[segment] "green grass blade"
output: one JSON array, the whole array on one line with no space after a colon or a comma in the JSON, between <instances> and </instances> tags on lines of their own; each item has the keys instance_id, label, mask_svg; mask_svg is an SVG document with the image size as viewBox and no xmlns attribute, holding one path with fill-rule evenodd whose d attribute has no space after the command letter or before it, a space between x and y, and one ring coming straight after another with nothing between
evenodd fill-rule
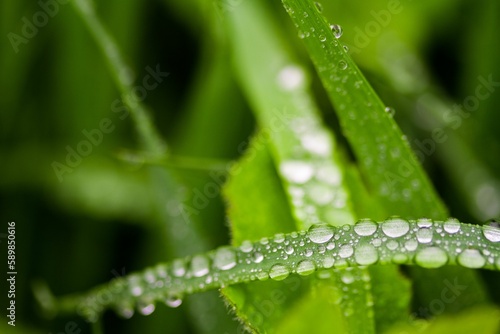
<instances>
[{"instance_id":1,"label":"green grass blade","mask_svg":"<svg viewBox=\"0 0 500 334\"><path fill-rule=\"evenodd\" d=\"M344 134L348 139L353 149L364 177L368 183L370 191L380 198L380 202L390 214L415 217L425 214L433 218L444 218L447 212L398 127L383 103L375 93L341 43L334 35L329 25L311 1L284 0L283 3L304 42L328 95L338 114Z\"/></svg>"}]
</instances>

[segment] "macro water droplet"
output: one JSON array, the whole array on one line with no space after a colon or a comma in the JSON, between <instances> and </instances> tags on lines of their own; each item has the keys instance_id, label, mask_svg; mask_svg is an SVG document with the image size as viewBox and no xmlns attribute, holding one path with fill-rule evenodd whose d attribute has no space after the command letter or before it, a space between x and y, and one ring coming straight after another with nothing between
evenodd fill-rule
<instances>
[{"instance_id":1,"label":"macro water droplet","mask_svg":"<svg viewBox=\"0 0 500 334\"><path fill-rule=\"evenodd\" d=\"M143 289L141 285L140 284L140 279L138 276L134 275L128 278L128 282L129 288L130 293L134 296L139 296L143 293Z\"/></svg>"},{"instance_id":2,"label":"macro water droplet","mask_svg":"<svg viewBox=\"0 0 500 334\"><path fill-rule=\"evenodd\" d=\"M350 284L354 282L355 278L351 271L347 270L344 270L340 275L341 281L345 284Z\"/></svg>"},{"instance_id":3,"label":"macro water droplet","mask_svg":"<svg viewBox=\"0 0 500 334\"><path fill-rule=\"evenodd\" d=\"M312 225L309 229L307 233L308 237L312 242L320 244L328 242L332 237L333 237L334 233L333 227L329 225L324 224L322 225Z\"/></svg>"},{"instance_id":4,"label":"macro water droplet","mask_svg":"<svg viewBox=\"0 0 500 334\"><path fill-rule=\"evenodd\" d=\"M332 147L331 146L331 138L326 132L322 131L315 132L306 134L301 137L301 143L307 151L320 156L326 157L330 155Z\"/></svg>"},{"instance_id":5,"label":"macro water droplet","mask_svg":"<svg viewBox=\"0 0 500 334\"><path fill-rule=\"evenodd\" d=\"M290 275L290 270L284 265L278 264L274 264L271 268L269 272L269 276L271 279L279 281L279 280L283 280L288 277L289 273Z\"/></svg>"},{"instance_id":6,"label":"macro water droplet","mask_svg":"<svg viewBox=\"0 0 500 334\"><path fill-rule=\"evenodd\" d=\"M339 255L341 258L345 258L350 257L353 253L354 251L352 246L347 244L340 247L339 251Z\"/></svg>"},{"instance_id":7,"label":"macro water droplet","mask_svg":"<svg viewBox=\"0 0 500 334\"><path fill-rule=\"evenodd\" d=\"M131 319L135 312L133 307L131 306L133 305L123 305L116 308L116 313L121 317L125 319Z\"/></svg>"},{"instance_id":8,"label":"macro water droplet","mask_svg":"<svg viewBox=\"0 0 500 334\"><path fill-rule=\"evenodd\" d=\"M320 35L319 38L319 39L321 42L325 42L326 41L326 37L324 35Z\"/></svg>"},{"instance_id":9,"label":"macro water droplet","mask_svg":"<svg viewBox=\"0 0 500 334\"><path fill-rule=\"evenodd\" d=\"M359 220L354 226L354 232L360 236L369 236L373 235L376 231L378 226L375 222L369 219Z\"/></svg>"},{"instance_id":10,"label":"macro water droplet","mask_svg":"<svg viewBox=\"0 0 500 334\"><path fill-rule=\"evenodd\" d=\"M252 251L253 249L253 244L249 240L244 240L240 246L240 250L245 253L248 253Z\"/></svg>"},{"instance_id":11,"label":"macro water droplet","mask_svg":"<svg viewBox=\"0 0 500 334\"><path fill-rule=\"evenodd\" d=\"M417 220L417 226L422 228L425 227L427 228L432 226L433 224L432 220L427 218L421 218Z\"/></svg>"},{"instance_id":12,"label":"macro water droplet","mask_svg":"<svg viewBox=\"0 0 500 334\"><path fill-rule=\"evenodd\" d=\"M182 298L180 298L177 296L171 295L173 296L169 296L165 299L165 303L168 307L175 308L179 307L182 303Z\"/></svg>"},{"instance_id":13,"label":"macro water droplet","mask_svg":"<svg viewBox=\"0 0 500 334\"><path fill-rule=\"evenodd\" d=\"M458 220L454 218L448 218L444 223L443 227L446 232L450 234L454 234L460 231L460 224Z\"/></svg>"},{"instance_id":14,"label":"macro water droplet","mask_svg":"<svg viewBox=\"0 0 500 334\"><path fill-rule=\"evenodd\" d=\"M370 244L363 244L356 247L356 248L354 252L354 257L356 262L360 265L370 265L378 261L378 253L374 246Z\"/></svg>"},{"instance_id":15,"label":"macro water droplet","mask_svg":"<svg viewBox=\"0 0 500 334\"><path fill-rule=\"evenodd\" d=\"M391 117L394 116L395 112L395 109L391 107L387 107L384 109L386 113L390 115Z\"/></svg>"},{"instance_id":16,"label":"macro water droplet","mask_svg":"<svg viewBox=\"0 0 500 334\"><path fill-rule=\"evenodd\" d=\"M404 247L409 251L414 251L416 250L418 246L418 242L416 240L412 239L405 241Z\"/></svg>"},{"instance_id":17,"label":"macro water droplet","mask_svg":"<svg viewBox=\"0 0 500 334\"><path fill-rule=\"evenodd\" d=\"M316 8L318 11L318 12L322 12L322 7L321 3L317 2L314 3L314 4Z\"/></svg>"},{"instance_id":18,"label":"macro water droplet","mask_svg":"<svg viewBox=\"0 0 500 334\"><path fill-rule=\"evenodd\" d=\"M264 257L261 252L255 252L253 255L253 260L255 263L259 263L263 261Z\"/></svg>"},{"instance_id":19,"label":"macro water droplet","mask_svg":"<svg viewBox=\"0 0 500 334\"><path fill-rule=\"evenodd\" d=\"M145 304L140 303L139 305L138 303L138 310L141 314L146 316L149 315L153 313L155 309L155 305L153 303L149 303Z\"/></svg>"},{"instance_id":20,"label":"macro water droplet","mask_svg":"<svg viewBox=\"0 0 500 334\"><path fill-rule=\"evenodd\" d=\"M423 243L429 243L431 242L433 237L433 233L432 229L428 228L421 228L417 231L416 235L418 242Z\"/></svg>"},{"instance_id":21,"label":"macro water droplet","mask_svg":"<svg viewBox=\"0 0 500 334\"><path fill-rule=\"evenodd\" d=\"M480 268L484 266L486 262L485 258L484 258L478 250L474 249L466 249L461 253L459 254L457 258L457 262L461 265L468 268Z\"/></svg>"},{"instance_id":22,"label":"macro water droplet","mask_svg":"<svg viewBox=\"0 0 500 334\"><path fill-rule=\"evenodd\" d=\"M487 226L487 225L482 227L483 229L483 234L486 239L492 242L500 242L500 228L498 228L494 226Z\"/></svg>"},{"instance_id":23,"label":"macro water droplet","mask_svg":"<svg viewBox=\"0 0 500 334\"><path fill-rule=\"evenodd\" d=\"M386 246L389 250L393 251L397 249L399 245L395 240L389 240L386 245Z\"/></svg>"},{"instance_id":24,"label":"macro water droplet","mask_svg":"<svg viewBox=\"0 0 500 334\"><path fill-rule=\"evenodd\" d=\"M316 269L316 267L313 261L309 260L302 260L304 261L300 261L297 266L296 271L299 275L306 276L304 275L309 275L315 271Z\"/></svg>"},{"instance_id":25,"label":"macro water droplet","mask_svg":"<svg viewBox=\"0 0 500 334\"><path fill-rule=\"evenodd\" d=\"M341 26L336 24L331 24L330 27L335 37L335 38L339 39L342 35L343 34L343 30Z\"/></svg>"},{"instance_id":26,"label":"macro water droplet","mask_svg":"<svg viewBox=\"0 0 500 334\"><path fill-rule=\"evenodd\" d=\"M347 45L343 45L343 47L345 51L345 52L349 52L349 47ZM355 87L358 88L360 87Z\"/></svg>"},{"instance_id":27,"label":"macro water droplet","mask_svg":"<svg viewBox=\"0 0 500 334\"><path fill-rule=\"evenodd\" d=\"M290 246L285 247L285 253L289 255L293 254L294 253L294 249L293 247L289 245Z\"/></svg>"},{"instance_id":28,"label":"macro water droplet","mask_svg":"<svg viewBox=\"0 0 500 334\"><path fill-rule=\"evenodd\" d=\"M280 164L280 172L286 179L292 183L303 184L310 180L314 173L314 169L312 165L308 163L302 161L294 160L289 160Z\"/></svg>"},{"instance_id":29,"label":"macro water droplet","mask_svg":"<svg viewBox=\"0 0 500 334\"><path fill-rule=\"evenodd\" d=\"M399 218L391 218L386 220L381 224L382 231L384 232L385 236L386 235L393 238L399 237L405 235L409 230L409 225L407 221Z\"/></svg>"},{"instance_id":30,"label":"macro water droplet","mask_svg":"<svg viewBox=\"0 0 500 334\"><path fill-rule=\"evenodd\" d=\"M299 88L303 86L305 82L305 74L303 70L299 67L295 65L289 65L280 70L277 77L277 82L280 88L286 91L291 91Z\"/></svg>"},{"instance_id":31,"label":"macro water droplet","mask_svg":"<svg viewBox=\"0 0 500 334\"><path fill-rule=\"evenodd\" d=\"M172 263L172 272L174 276L179 277L183 276L186 272L185 262L183 260L179 259L175 259Z\"/></svg>"},{"instance_id":32,"label":"macro water droplet","mask_svg":"<svg viewBox=\"0 0 500 334\"><path fill-rule=\"evenodd\" d=\"M328 269L334 266L335 261L333 257L329 255L327 255L323 258L323 262L322 264L323 268Z\"/></svg>"},{"instance_id":33,"label":"macro water droplet","mask_svg":"<svg viewBox=\"0 0 500 334\"><path fill-rule=\"evenodd\" d=\"M342 60L340 61L339 61L338 65L341 70L345 70L348 66L346 62Z\"/></svg>"},{"instance_id":34,"label":"macro water droplet","mask_svg":"<svg viewBox=\"0 0 500 334\"><path fill-rule=\"evenodd\" d=\"M416 254L415 259L415 263L424 268L437 268L442 266L446 264L448 260L448 257L445 251L439 248L435 247L430 247L421 250Z\"/></svg>"},{"instance_id":35,"label":"macro water droplet","mask_svg":"<svg viewBox=\"0 0 500 334\"><path fill-rule=\"evenodd\" d=\"M196 255L192 257L191 262L191 271L194 277L199 277L203 276L209 273L209 261L207 257L203 255Z\"/></svg>"},{"instance_id":36,"label":"macro water droplet","mask_svg":"<svg viewBox=\"0 0 500 334\"><path fill-rule=\"evenodd\" d=\"M285 235L282 233L280 233L275 235L273 240L277 243L281 243L285 241Z\"/></svg>"},{"instance_id":37,"label":"macro water droplet","mask_svg":"<svg viewBox=\"0 0 500 334\"><path fill-rule=\"evenodd\" d=\"M233 250L228 247L222 247L217 249L214 255L214 266L219 269L223 270L227 270L233 268L236 264L236 255Z\"/></svg>"},{"instance_id":38,"label":"macro water droplet","mask_svg":"<svg viewBox=\"0 0 500 334\"><path fill-rule=\"evenodd\" d=\"M308 190L308 193L310 197L316 204L321 205L325 205L331 202L334 196L334 194L329 186L319 183L321 184L315 184L311 186Z\"/></svg>"}]
</instances>

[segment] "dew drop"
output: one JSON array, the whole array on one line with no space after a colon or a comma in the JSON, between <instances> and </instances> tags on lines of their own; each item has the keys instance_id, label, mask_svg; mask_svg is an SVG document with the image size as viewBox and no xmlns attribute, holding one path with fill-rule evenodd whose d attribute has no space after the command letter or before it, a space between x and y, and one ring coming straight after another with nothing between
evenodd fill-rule
<instances>
[{"instance_id":1,"label":"dew drop","mask_svg":"<svg viewBox=\"0 0 500 334\"><path fill-rule=\"evenodd\" d=\"M338 65L341 70L345 70L348 66L346 62L342 60L340 61L339 61Z\"/></svg>"},{"instance_id":2,"label":"dew drop","mask_svg":"<svg viewBox=\"0 0 500 334\"><path fill-rule=\"evenodd\" d=\"M209 261L207 257L203 255L195 255L191 260L191 271L194 277L201 277L209 273Z\"/></svg>"},{"instance_id":3,"label":"dew drop","mask_svg":"<svg viewBox=\"0 0 500 334\"><path fill-rule=\"evenodd\" d=\"M253 243L248 240L244 240L246 241L243 241L240 247L240 250L245 253L248 253L252 251L253 249Z\"/></svg>"},{"instance_id":4,"label":"dew drop","mask_svg":"<svg viewBox=\"0 0 500 334\"><path fill-rule=\"evenodd\" d=\"M277 77L277 82L280 88L286 91L291 91L299 88L303 86L305 81L305 76L304 72L300 67L293 65L289 65L280 70Z\"/></svg>"},{"instance_id":5,"label":"dew drop","mask_svg":"<svg viewBox=\"0 0 500 334\"><path fill-rule=\"evenodd\" d=\"M345 52L349 52L349 47L347 45L343 45L343 47L345 51ZM358 88L360 87L355 87Z\"/></svg>"},{"instance_id":6,"label":"dew drop","mask_svg":"<svg viewBox=\"0 0 500 334\"><path fill-rule=\"evenodd\" d=\"M284 162L280 164L280 171L283 176L290 182L299 184L303 184L310 180L314 173L314 169L312 165L308 163L301 161L294 160L290 160Z\"/></svg>"},{"instance_id":7,"label":"dew drop","mask_svg":"<svg viewBox=\"0 0 500 334\"><path fill-rule=\"evenodd\" d=\"M331 250L335 248L335 243L332 241L328 243L326 247L328 250Z\"/></svg>"},{"instance_id":8,"label":"dew drop","mask_svg":"<svg viewBox=\"0 0 500 334\"><path fill-rule=\"evenodd\" d=\"M165 299L165 303L168 307L175 308L179 307L182 303L182 299L177 296L171 295L173 296L169 296Z\"/></svg>"},{"instance_id":9,"label":"dew drop","mask_svg":"<svg viewBox=\"0 0 500 334\"><path fill-rule=\"evenodd\" d=\"M384 233L385 234L390 237L394 238L402 236L406 234L409 230L409 225L407 221L402 219L396 218L390 218L383 222L381 226Z\"/></svg>"},{"instance_id":10,"label":"dew drop","mask_svg":"<svg viewBox=\"0 0 500 334\"><path fill-rule=\"evenodd\" d=\"M285 237L283 233L279 233L274 236L274 242L279 243L281 243L285 241Z\"/></svg>"},{"instance_id":11,"label":"dew drop","mask_svg":"<svg viewBox=\"0 0 500 334\"><path fill-rule=\"evenodd\" d=\"M320 35L319 38L319 39L321 42L325 42L326 41L326 37L324 35Z\"/></svg>"},{"instance_id":12,"label":"dew drop","mask_svg":"<svg viewBox=\"0 0 500 334\"><path fill-rule=\"evenodd\" d=\"M151 314L153 313L155 309L155 305L152 303L148 303L150 304L139 304L138 306L138 310L141 314L146 316Z\"/></svg>"},{"instance_id":13,"label":"dew drop","mask_svg":"<svg viewBox=\"0 0 500 334\"><path fill-rule=\"evenodd\" d=\"M300 275L304 276L309 275L315 271L316 269L314 262L310 260L304 260L300 262L299 262L296 269L296 272Z\"/></svg>"},{"instance_id":14,"label":"dew drop","mask_svg":"<svg viewBox=\"0 0 500 334\"><path fill-rule=\"evenodd\" d=\"M430 247L421 250L416 254L415 258L415 262L420 266L424 268L437 268L442 266L446 264L448 260L448 256L447 256L446 252L439 248L435 247Z\"/></svg>"},{"instance_id":15,"label":"dew drop","mask_svg":"<svg viewBox=\"0 0 500 334\"><path fill-rule=\"evenodd\" d=\"M433 237L433 233L432 229L428 228L422 228L417 231L416 235L418 242L423 243L429 243L431 242Z\"/></svg>"},{"instance_id":16,"label":"dew drop","mask_svg":"<svg viewBox=\"0 0 500 334\"><path fill-rule=\"evenodd\" d=\"M253 255L253 260L255 263L259 263L263 261L264 257L260 252L255 252Z\"/></svg>"},{"instance_id":17,"label":"dew drop","mask_svg":"<svg viewBox=\"0 0 500 334\"><path fill-rule=\"evenodd\" d=\"M319 12L321 13L322 11L322 7L321 3L317 2L314 3L314 4L316 8L318 11Z\"/></svg>"},{"instance_id":18,"label":"dew drop","mask_svg":"<svg viewBox=\"0 0 500 334\"><path fill-rule=\"evenodd\" d=\"M290 270L285 266L280 264L276 264L271 267L269 274L269 276L271 279L279 281L279 280L283 280L288 277L289 273L290 275Z\"/></svg>"},{"instance_id":19,"label":"dew drop","mask_svg":"<svg viewBox=\"0 0 500 334\"><path fill-rule=\"evenodd\" d=\"M352 246L350 245L344 245L340 247L339 251L339 255L341 258L345 258L350 257L353 253L354 251Z\"/></svg>"},{"instance_id":20,"label":"dew drop","mask_svg":"<svg viewBox=\"0 0 500 334\"><path fill-rule=\"evenodd\" d=\"M222 247L218 249L217 249L214 256L214 266L219 269L223 270L227 270L232 268L237 265L236 264L236 255L233 250L227 247Z\"/></svg>"},{"instance_id":21,"label":"dew drop","mask_svg":"<svg viewBox=\"0 0 500 334\"><path fill-rule=\"evenodd\" d=\"M287 246L285 249L285 253L289 255L293 254L294 252L294 248L291 246Z\"/></svg>"},{"instance_id":22,"label":"dew drop","mask_svg":"<svg viewBox=\"0 0 500 334\"><path fill-rule=\"evenodd\" d=\"M336 24L331 24L330 27L335 37L335 38L339 39L342 35L343 34L343 30L341 26Z\"/></svg>"},{"instance_id":23,"label":"dew drop","mask_svg":"<svg viewBox=\"0 0 500 334\"><path fill-rule=\"evenodd\" d=\"M443 227L446 232L450 234L454 234L460 231L460 224L458 220L454 218L448 218L444 223Z\"/></svg>"},{"instance_id":24,"label":"dew drop","mask_svg":"<svg viewBox=\"0 0 500 334\"><path fill-rule=\"evenodd\" d=\"M322 264L323 268L327 269L332 268L335 262L334 258L331 256L328 255L323 258L323 262Z\"/></svg>"},{"instance_id":25,"label":"dew drop","mask_svg":"<svg viewBox=\"0 0 500 334\"><path fill-rule=\"evenodd\" d=\"M121 317L125 319L131 319L135 312L133 307L129 305L122 305L116 309L116 313Z\"/></svg>"},{"instance_id":26,"label":"dew drop","mask_svg":"<svg viewBox=\"0 0 500 334\"><path fill-rule=\"evenodd\" d=\"M389 250L393 251L397 249L399 245L398 242L397 242L393 240L389 240L386 245L386 246Z\"/></svg>"},{"instance_id":27,"label":"dew drop","mask_svg":"<svg viewBox=\"0 0 500 334\"><path fill-rule=\"evenodd\" d=\"M483 234L486 239L492 242L500 242L500 228L499 228L492 226L483 226Z\"/></svg>"},{"instance_id":28,"label":"dew drop","mask_svg":"<svg viewBox=\"0 0 500 334\"><path fill-rule=\"evenodd\" d=\"M350 284L354 282L355 278L353 274L349 271L346 270L342 272L340 276L341 280L344 284Z\"/></svg>"},{"instance_id":29,"label":"dew drop","mask_svg":"<svg viewBox=\"0 0 500 334\"><path fill-rule=\"evenodd\" d=\"M369 219L360 220L360 221L354 225L354 232L360 236L370 236L374 234L376 232L377 228L377 224L373 221Z\"/></svg>"},{"instance_id":30,"label":"dew drop","mask_svg":"<svg viewBox=\"0 0 500 334\"><path fill-rule=\"evenodd\" d=\"M465 249L457 258L457 262L461 265L468 268L480 268L484 266L486 262L485 258L484 258L478 250L472 249Z\"/></svg>"},{"instance_id":31,"label":"dew drop","mask_svg":"<svg viewBox=\"0 0 500 334\"><path fill-rule=\"evenodd\" d=\"M418 246L418 242L415 240L411 239L411 240L406 241L404 247L409 251L414 251L416 250Z\"/></svg>"},{"instance_id":32,"label":"dew drop","mask_svg":"<svg viewBox=\"0 0 500 334\"><path fill-rule=\"evenodd\" d=\"M308 133L301 137L301 143L304 148L310 152L316 154L320 156L326 157L330 155L332 150L331 143L331 139L327 133L323 131L318 131L320 132Z\"/></svg>"},{"instance_id":33,"label":"dew drop","mask_svg":"<svg viewBox=\"0 0 500 334\"><path fill-rule=\"evenodd\" d=\"M422 228L426 228L431 227L433 223L431 219L425 218L421 218L417 220L417 226Z\"/></svg>"},{"instance_id":34,"label":"dew drop","mask_svg":"<svg viewBox=\"0 0 500 334\"><path fill-rule=\"evenodd\" d=\"M395 115L395 109L391 107L387 107L384 109L386 113L392 117Z\"/></svg>"},{"instance_id":35,"label":"dew drop","mask_svg":"<svg viewBox=\"0 0 500 334\"><path fill-rule=\"evenodd\" d=\"M334 196L334 194L331 190L331 188L326 185L322 184L316 184L311 186L308 190L309 195L310 197L316 204L321 205L325 205L331 202Z\"/></svg>"},{"instance_id":36,"label":"dew drop","mask_svg":"<svg viewBox=\"0 0 500 334\"><path fill-rule=\"evenodd\" d=\"M313 225L309 228L308 233L308 237L312 242L320 244L328 242L333 236L334 232L333 228L329 225L324 224L322 225Z\"/></svg>"},{"instance_id":37,"label":"dew drop","mask_svg":"<svg viewBox=\"0 0 500 334\"><path fill-rule=\"evenodd\" d=\"M370 265L374 263L378 260L378 253L374 246L370 244L362 244L357 247L354 252L354 257L356 262L360 265Z\"/></svg>"},{"instance_id":38,"label":"dew drop","mask_svg":"<svg viewBox=\"0 0 500 334\"><path fill-rule=\"evenodd\" d=\"M179 277L183 276L186 272L186 269L184 261L180 259L175 259L172 263L172 272L174 276Z\"/></svg>"}]
</instances>

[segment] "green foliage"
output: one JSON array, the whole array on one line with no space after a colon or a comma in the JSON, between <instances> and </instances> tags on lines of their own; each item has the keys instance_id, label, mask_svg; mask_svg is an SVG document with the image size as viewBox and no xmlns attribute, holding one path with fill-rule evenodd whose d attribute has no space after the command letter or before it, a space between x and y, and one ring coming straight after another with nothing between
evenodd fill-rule
<instances>
[{"instance_id":1,"label":"green foliage","mask_svg":"<svg viewBox=\"0 0 500 334\"><path fill-rule=\"evenodd\" d=\"M483 111L480 116L449 111L453 100L433 81L445 77L442 87L461 97L450 81L456 80L442 75L430 56L425 63L422 44L441 42L428 25L420 29L422 17L439 18L441 33L463 20L453 17L466 3L375 1L369 7L362 1L317 3L307 0L262 1L165 1L162 7L141 2L73 0L67 5L52 3L54 28L41 27L57 36L60 45L41 36L13 46L14 53L1 58L2 86L12 93L0 98L3 139L17 144L2 146L1 194L19 226L20 253L35 268L19 267L37 280L19 278L19 300L38 303L42 314L18 309L21 324L14 329L1 323L2 333L61 331L73 320L78 328L95 333L122 332L271 333L395 333L498 332L500 294L494 289L500 269L500 230L497 222L482 225L466 223L500 215L500 190L495 160L490 151L497 152L500 140L489 128L498 121L493 110L498 100L495 61L498 47L487 53L496 34L464 34L464 41L484 52L452 55L458 62L467 59L475 64L459 75L466 94L462 108L475 98ZM52 68L38 70L53 81L32 90L31 99L23 99L23 82L37 65L36 58L54 54ZM498 24L490 13L499 6L484 0L471 15L481 20L482 29L493 31ZM1 16L9 26L14 15L22 16L21 4L6 4ZM40 190L50 195L50 206L35 200L32 211L14 203L40 197ZM18 132L9 129L19 123L16 107L29 115ZM184 35L153 38L150 31L168 33L174 29ZM38 216L47 216L45 224L30 229L25 221L39 221ZM489 93L487 98L478 97L477 79ZM121 267L123 262L128 266L120 272L114 269L105 277L100 269ZM51 45L51 53L36 54L41 45ZM47 110L48 126L39 119L41 109ZM92 155L79 152L87 141ZM57 234L56 243L44 242ZM431 139L417 140L431 132ZM25 8L41 11L30 3ZM479 122L465 121L477 117Z\"/></svg>"}]
</instances>

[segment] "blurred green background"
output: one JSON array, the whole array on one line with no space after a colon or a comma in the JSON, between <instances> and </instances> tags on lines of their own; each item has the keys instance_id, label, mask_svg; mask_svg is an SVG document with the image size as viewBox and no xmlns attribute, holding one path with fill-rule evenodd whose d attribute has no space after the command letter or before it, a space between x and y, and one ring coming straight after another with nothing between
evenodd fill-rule
<instances>
[{"instance_id":1,"label":"blurred green background","mask_svg":"<svg viewBox=\"0 0 500 334\"><path fill-rule=\"evenodd\" d=\"M125 152L142 151L131 117L120 119L121 94L114 82L106 60L73 6L65 1L3 1L0 5L2 43L0 50L0 245L4 255L7 221L16 221L17 251L17 328L0 323L1 333L60 333L71 320L86 334L92 330L80 317L47 317L37 308L30 285L37 279L45 281L56 295L83 291L115 277L170 259L210 249L230 241L219 186L210 197L205 186L221 180L217 167L239 157L255 128L254 116L234 77L223 17L245 0L200 1L193 0L119 1L95 1L96 12L115 40L132 72L126 74L134 87L144 87L144 77L157 68L169 73L155 88L145 90L144 102L153 117L155 126L175 158L167 167L124 161ZM500 143L498 106L500 102L500 47L498 41L500 5L496 0L460 1L347 1L323 0L324 16L345 28L341 39L385 103L395 108L395 117L416 150L424 153L424 165L454 216L464 221L477 222L500 216ZM109 311L102 323L106 333L237 333L239 324L227 312L216 291L188 297L179 310L160 306L150 317L136 316L125 322ZM296 32L278 0L266 4L287 36L287 42L314 73ZM459 124L448 114L455 104L473 103L483 77L497 83ZM66 164L69 151L83 149L89 132L94 134L90 153L63 172L55 172L54 162ZM317 77L312 82L326 122L335 129L339 126ZM425 154L432 147L425 143L436 127L444 128L449 139L435 146L435 153ZM493 273L482 273L491 286L500 277ZM110 133L96 132L108 118ZM184 205L203 208L188 212L180 210ZM500 290L491 288L492 296L500 301Z\"/></svg>"}]
</instances>

